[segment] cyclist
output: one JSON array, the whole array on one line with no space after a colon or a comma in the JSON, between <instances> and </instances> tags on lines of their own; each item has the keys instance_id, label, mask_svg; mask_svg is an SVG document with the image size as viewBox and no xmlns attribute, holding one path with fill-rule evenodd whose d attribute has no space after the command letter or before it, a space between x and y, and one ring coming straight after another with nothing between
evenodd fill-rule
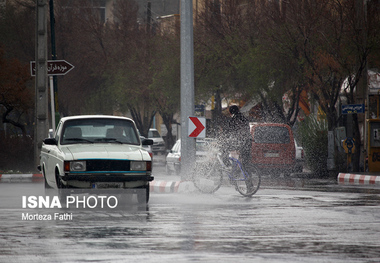
<instances>
[{"instance_id":1,"label":"cyclist","mask_svg":"<svg viewBox=\"0 0 380 263\"><path fill-rule=\"evenodd\" d=\"M251 138L250 128L248 119L241 113L238 106L234 105L229 107L229 111L232 117L226 122L224 129L224 133L221 150L224 163L227 165L229 164L228 160L228 156L231 151L236 150L240 151L240 160L243 166L249 163L251 158L251 147L252 143Z\"/></svg>"}]
</instances>

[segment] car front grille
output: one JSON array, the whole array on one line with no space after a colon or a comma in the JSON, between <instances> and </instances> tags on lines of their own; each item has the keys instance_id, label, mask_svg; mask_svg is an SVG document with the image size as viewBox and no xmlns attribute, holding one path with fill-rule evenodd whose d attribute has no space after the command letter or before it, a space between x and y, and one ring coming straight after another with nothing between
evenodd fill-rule
<instances>
[{"instance_id":1,"label":"car front grille","mask_svg":"<svg viewBox=\"0 0 380 263\"><path fill-rule=\"evenodd\" d=\"M128 160L88 160L86 161L87 171L129 171L130 169L130 161Z\"/></svg>"}]
</instances>

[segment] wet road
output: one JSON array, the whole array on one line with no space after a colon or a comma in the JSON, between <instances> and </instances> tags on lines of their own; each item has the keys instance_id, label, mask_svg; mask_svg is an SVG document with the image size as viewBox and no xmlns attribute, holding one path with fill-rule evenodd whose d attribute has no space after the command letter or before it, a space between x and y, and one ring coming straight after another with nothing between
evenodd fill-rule
<instances>
[{"instance_id":1,"label":"wet road","mask_svg":"<svg viewBox=\"0 0 380 263\"><path fill-rule=\"evenodd\" d=\"M380 262L380 194L359 193L304 191L286 187L274 188L264 187L252 198L243 198L231 187L224 186L212 195L205 195L194 192L158 194L153 192L148 206L140 206L135 203L130 204L122 209L37 209L22 208L22 196L38 196L44 192L42 183L0 183L0 262ZM26 213L44 215L57 213L73 215L71 219L61 220L23 220L22 215Z\"/></svg>"}]
</instances>

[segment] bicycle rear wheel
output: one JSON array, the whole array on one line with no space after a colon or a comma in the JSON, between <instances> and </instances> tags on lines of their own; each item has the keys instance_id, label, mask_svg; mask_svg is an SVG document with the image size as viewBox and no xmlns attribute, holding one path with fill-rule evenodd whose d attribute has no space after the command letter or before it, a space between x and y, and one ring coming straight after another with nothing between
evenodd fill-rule
<instances>
[{"instance_id":1,"label":"bicycle rear wheel","mask_svg":"<svg viewBox=\"0 0 380 263\"><path fill-rule=\"evenodd\" d=\"M195 169L193 176L193 181L194 185L200 192L205 193L213 193L219 189L222 183L222 179L223 177L222 173L220 169L220 165L218 165L217 160L213 163L208 163L210 162L202 163L197 163Z\"/></svg>"},{"instance_id":2,"label":"bicycle rear wheel","mask_svg":"<svg viewBox=\"0 0 380 263\"><path fill-rule=\"evenodd\" d=\"M250 164L245 166L245 173L244 175L240 169L234 174L234 178L235 176L234 182L236 190L242 195L246 197L250 197L251 196L257 192L260 186L261 182L261 176L258 170L255 166Z\"/></svg>"}]
</instances>

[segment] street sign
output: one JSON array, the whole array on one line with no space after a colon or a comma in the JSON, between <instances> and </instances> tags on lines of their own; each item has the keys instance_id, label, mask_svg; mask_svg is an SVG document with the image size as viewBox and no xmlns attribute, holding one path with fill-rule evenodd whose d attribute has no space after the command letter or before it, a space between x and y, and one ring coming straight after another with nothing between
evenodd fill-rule
<instances>
[{"instance_id":1,"label":"street sign","mask_svg":"<svg viewBox=\"0 0 380 263\"><path fill-rule=\"evenodd\" d=\"M47 63L48 76L57 75L64 75L66 74L74 68L74 66L68 62L64 60L48 60ZM35 76L36 68L35 60L30 62L31 75L34 76Z\"/></svg>"},{"instance_id":2,"label":"street sign","mask_svg":"<svg viewBox=\"0 0 380 263\"><path fill-rule=\"evenodd\" d=\"M195 117L189 117L188 134L189 137L200 138L205 138L206 132L205 125L206 127L206 120L205 118Z\"/></svg>"},{"instance_id":3,"label":"street sign","mask_svg":"<svg viewBox=\"0 0 380 263\"><path fill-rule=\"evenodd\" d=\"M364 113L365 111L365 105L363 104L352 104L348 105L342 105L342 114L351 114Z\"/></svg>"},{"instance_id":4,"label":"street sign","mask_svg":"<svg viewBox=\"0 0 380 263\"><path fill-rule=\"evenodd\" d=\"M195 111L198 112L204 112L205 108L205 106L203 105L195 105Z\"/></svg>"},{"instance_id":5,"label":"street sign","mask_svg":"<svg viewBox=\"0 0 380 263\"><path fill-rule=\"evenodd\" d=\"M355 153L355 139L351 138L352 137L347 137L343 142L343 147L346 153Z\"/></svg>"}]
</instances>

